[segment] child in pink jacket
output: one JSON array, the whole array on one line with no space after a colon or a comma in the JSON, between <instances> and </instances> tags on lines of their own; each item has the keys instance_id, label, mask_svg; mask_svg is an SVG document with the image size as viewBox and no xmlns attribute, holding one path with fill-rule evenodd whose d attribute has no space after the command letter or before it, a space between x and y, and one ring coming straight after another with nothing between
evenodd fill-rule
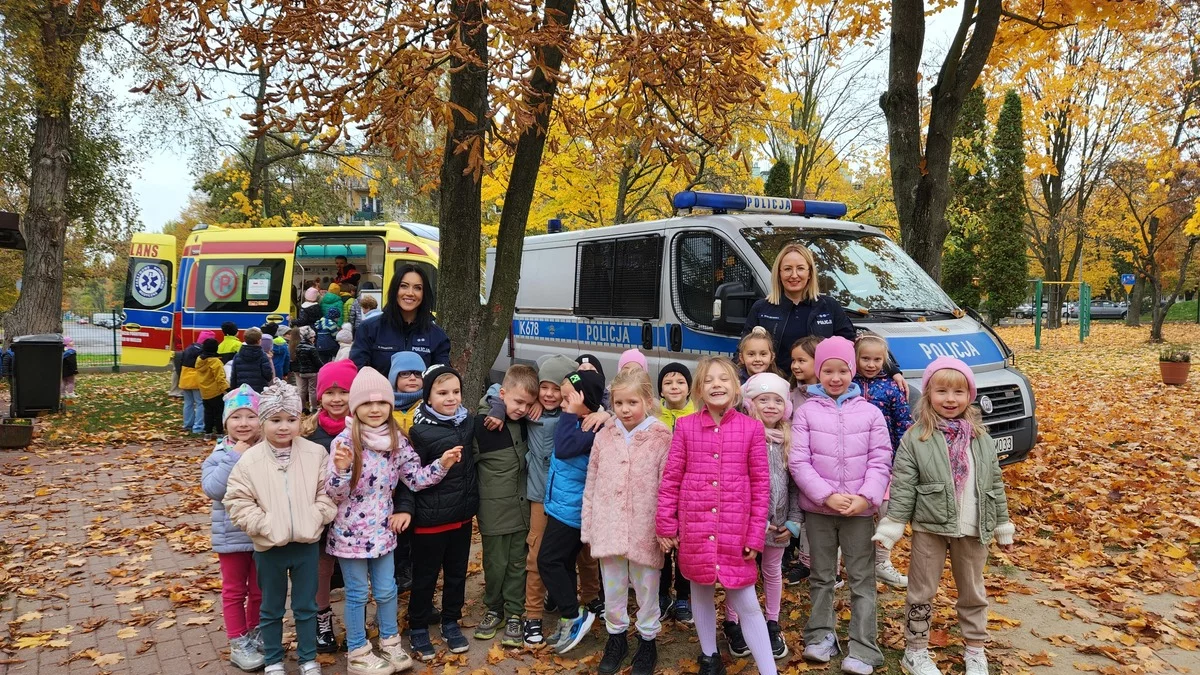
<instances>
[{"instance_id":1,"label":"child in pink jacket","mask_svg":"<svg viewBox=\"0 0 1200 675\"><path fill-rule=\"evenodd\" d=\"M628 650L627 632L629 627L628 598L630 586L634 589L638 605L637 622L638 648L632 663L632 675L653 675L657 664L657 636L661 629L658 594L663 555L656 538L655 529L658 489L672 436L666 426L655 417L654 394L648 373L642 368L633 367L620 370L610 387L611 403L617 422L605 426L596 434L588 466L581 517L581 540L590 546L591 553L599 562L604 583L605 622L609 637L599 668L600 675L611 675L620 670Z\"/></svg>"},{"instance_id":2,"label":"child in pink jacket","mask_svg":"<svg viewBox=\"0 0 1200 675\"><path fill-rule=\"evenodd\" d=\"M853 383L856 361L853 343L841 337L830 337L817 345L814 364L820 384L809 387L810 397L793 416L793 447L789 459L789 469L799 488L811 555L810 593L813 607L804 633L805 659L826 663L839 652L833 604L838 552L840 546L851 590L851 609L849 654L841 663L842 672L867 675L885 662L877 644L876 590L874 569L873 516L881 504L890 479L891 445L887 425L880 410L862 397L858 385Z\"/></svg>"},{"instance_id":3,"label":"child in pink jacket","mask_svg":"<svg viewBox=\"0 0 1200 675\"><path fill-rule=\"evenodd\" d=\"M699 661L699 675L717 675L725 672L716 642L715 584L719 582L725 589L727 602L739 615L742 631L761 675L776 675L777 671L763 614L755 592L757 573L756 556L763 551L766 535L770 481L764 425L738 411L742 396L736 368L727 358L719 357L702 359L697 369L691 397L701 411L678 419L658 496L656 528L663 551L677 547L681 571L690 581L695 624L702 651Z\"/></svg>"}]
</instances>

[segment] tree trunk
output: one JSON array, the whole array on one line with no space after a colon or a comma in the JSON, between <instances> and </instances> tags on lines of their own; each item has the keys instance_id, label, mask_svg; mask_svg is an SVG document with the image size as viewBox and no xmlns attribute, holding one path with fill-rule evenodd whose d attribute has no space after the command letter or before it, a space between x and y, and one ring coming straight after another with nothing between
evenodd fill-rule
<instances>
[{"instance_id":1,"label":"tree trunk","mask_svg":"<svg viewBox=\"0 0 1200 675\"><path fill-rule=\"evenodd\" d=\"M1128 311L1125 321L1125 326L1136 327L1140 327L1140 318L1142 311L1142 297L1144 293L1144 279L1141 274L1136 274L1134 286L1129 298Z\"/></svg>"},{"instance_id":2,"label":"tree trunk","mask_svg":"<svg viewBox=\"0 0 1200 675\"><path fill-rule=\"evenodd\" d=\"M456 57L450 63L449 101L454 111L445 141L440 176L439 227L440 231L438 320L451 338L453 364L464 378L463 399L468 402L478 400L483 380L478 374L487 372L493 355L480 340L485 319L479 305L482 213L481 200L481 173L487 125L488 96L487 92L488 54L484 0L453 0L450 5L451 15L458 26L459 38L473 57L468 63Z\"/></svg>"},{"instance_id":3,"label":"tree trunk","mask_svg":"<svg viewBox=\"0 0 1200 675\"><path fill-rule=\"evenodd\" d=\"M24 258L21 293L5 320L6 338L11 339L21 335L62 332L61 320L63 287L62 270L66 245L67 214L65 205L70 171L70 103L65 101L58 110L42 109L38 114L30 157L29 197L24 230L27 247Z\"/></svg>"},{"instance_id":4,"label":"tree trunk","mask_svg":"<svg viewBox=\"0 0 1200 675\"><path fill-rule=\"evenodd\" d=\"M948 228L944 216L949 197L949 173L953 134L965 96L974 85L991 50L1000 18L1001 0L979 0L976 14L976 0L967 0L963 8L963 17L931 92L932 98L924 149L921 134L922 113L918 91L920 65L925 33L925 3L921 0L893 0L888 89L879 100L887 122L893 192L904 250L935 280L940 280L941 255Z\"/></svg>"},{"instance_id":5,"label":"tree trunk","mask_svg":"<svg viewBox=\"0 0 1200 675\"><path fill-rule=\"evenodd\" d=\"M533 122L518 138L498 230L495 262L489 297L483 307L474 301L479 289L480 232L480 175L467 173L467 154L452 152L457 143L478 141L481 153L485 128L487 70L476 65L451 71L451 101L476 114L477 121L469 124L455 114L455 129L448 139L442 173L441 266L454 272L439 275L442 295L452 301L442 304L438 315L452 341L454 366L463 374L465 396L482 394L488 372L510 328L518 288L525 231L545 143L550 114L557 87L554 78L562 63L561 42L568 32L576 7L575 0L548 0L541 29L548 37L531 60L540 66L533 71L525 97L535 114ZM482 5L479 0L454 0L451 12L462 19L463 42L486 64L487 37L482 20Z\"/></svg>"},{"instance_id":6,"label":"tree trunk","mask_svg":"<svg viewBox=\"0 0 1200 675\"><path fill-rule=\"evenodd\" d=\"M1162 291L1160 285L1156 283L1155 290L1153 321L1150 339L1152 343L1159 343L1163 341L1162 330L1167 313L1178 297L1186 280L1187 271L1197 245L1200 241L1200 238L1192 236L1188 239L1188 243L1180 265L1179 276L1176 286L1165 303L1160 302Z\"/></svg>"}]
</instances>

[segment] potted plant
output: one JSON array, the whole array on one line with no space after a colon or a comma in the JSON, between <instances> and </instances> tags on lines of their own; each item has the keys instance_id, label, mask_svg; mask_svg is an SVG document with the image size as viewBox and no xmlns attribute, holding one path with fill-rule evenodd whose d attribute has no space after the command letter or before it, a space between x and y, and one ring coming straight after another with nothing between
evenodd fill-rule
<instances>
[{"instance_id":1,"label":"potted plant","mask_svg":"<svg viewBox=\"0 0 1200 675\"><path fill-rule=\"evenodd\" d=\"M1167 345L1161 349L1159 362L1162 381L1166 384L1177 385L1186 384L1190 367L1190 350L1184 347L1176 345Z\"/></svg>"},{"instance_id":2,"label":"potted plant","mask_svg":"<svg viewBox=\"0 0 1200 675\"><path fill-rule=\"evenodd\" d=\"M0 448L9 449L21 449L27 447L32 441L34 418L2 418L0 422Z\"/></svg>"}]
</instances>

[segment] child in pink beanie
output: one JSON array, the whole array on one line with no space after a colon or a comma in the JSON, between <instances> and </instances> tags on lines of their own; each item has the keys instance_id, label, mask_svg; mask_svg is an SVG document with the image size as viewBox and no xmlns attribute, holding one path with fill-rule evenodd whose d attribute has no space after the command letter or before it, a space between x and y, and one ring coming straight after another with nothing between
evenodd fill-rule
<instances>
[{"instance_id":1,"label":"child in pink beanie","mask_svg":"<svg viewBox=\"0 0 1200 675\"><path fill-rule=\"evenodd\" d=\"M880 522L874 539L889 549L904 535L905 524L912 523L913 534L905 614L905 650L902 665L906 673L931 674L939 671L928 652L933 599L937 592L947 556L955 579L959 623L965 644L964 659L967 675L986 675L989 671L986 656L988 602L983 576L991 539L1007 550L1012 546L1015 529L1009 516L1004 485L995 444L984 428L979 410L972 404L977 393L972 369L957 358L940 357L928 365L922 378L922 394L914 410L916 421L900 442L892 474L891 500L886 515Z\"/></svg>"},{"instance_id":2,"label":"child in pink beanie","mask_svg":"<svg viewBox=\"0 0 1200 675\"><path fill-rule=\"evenodd\" d=\"M812 561L810 582L812 609L804 634L804 659L827 664L839 651L833 600L839 546L842 552L851 592L851 609L849 654L842 662L842 672L868 675L885 662L877 644L876 594L872 516L880 506L890 479L891 446L886 422L878 408L861 397L858 385L853 383L856 360L852 341L836 336L822 341L816 348L814 366L820 383L809 387L810 398L793 414L793 448L789 457L789 470L800 490L800 502L804 513Z\"/></svg>"},{"instance_id":3,"label":"child in pink beanie","mask_svg":"<svg viewBox=\"0 0 1200 675\"><path fill-rule=\"evenodd\" d=\"M624 370L627 365L633 364L639 366L644 371L648 372L648 366L646 357L637 349L630 349L623 352L619 358L618 367L618 372Z\"/></svg>"}]
</instances>

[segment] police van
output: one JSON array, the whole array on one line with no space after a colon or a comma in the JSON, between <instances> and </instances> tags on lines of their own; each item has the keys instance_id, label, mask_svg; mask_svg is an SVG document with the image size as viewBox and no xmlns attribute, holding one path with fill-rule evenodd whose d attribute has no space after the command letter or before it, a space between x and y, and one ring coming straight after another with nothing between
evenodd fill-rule
<instances>
[{"instance_id":1,"label":"police van","mask_svg":"<svg viewBox=\"0 0 1200 675\"><path fill-rule=\"evenodd\" d=\"M771 289L770 271L777 253L786 243L799 242L812 250L816 260L821 293L839 301L856 327L886 337L894 361L908 381L915 401L924 367L939 356L953 356L966 362L975 372L980 409L1004 464L1024 459L1037 439L1034 400L1028 379L1014 367L1012 351L976 314L963 312L899 246L874 227L842 220L847 206L838 203L690 191L675 195L676 218L567 232L557 232L525 238L520 283L511 331L491 371L497 379L511 363L535 363L542 355L561 354L574 358L585 353L596 356L611 379L622 351L636 347L646 356L653 381L661 367L676 360L693 368L704 355L733 355L750 307ZM487 278L490 288L495 250L488 249Z\"/></svg>"}]
</instances>

